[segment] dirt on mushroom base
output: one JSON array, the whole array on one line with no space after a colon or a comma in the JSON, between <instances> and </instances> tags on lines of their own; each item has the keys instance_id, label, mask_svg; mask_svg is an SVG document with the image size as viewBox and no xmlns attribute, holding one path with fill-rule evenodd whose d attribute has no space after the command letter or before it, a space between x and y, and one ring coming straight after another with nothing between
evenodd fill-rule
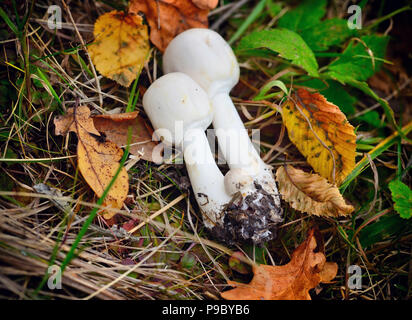
<instances>
[{"instance_id":1,"label":"dirt on mushroom base","mask_svg":"<svg viewBox=\"0 0 412 320\"><path fill-rule=\"evenodd\" d=\"M277 234L277 227L283 220L281 207L277 205L273 195L269 193L258 183L254 182L255 188L260 192L242 197L239 192L234 198L233 202L228 205L224 212L224 221L223 225L216 226L211 230L211 234L216 238L230 245L252 242L257 245L260 245L275 238ZM278 203L281 203L279 198Z\"/></svg>"}]
</instances>

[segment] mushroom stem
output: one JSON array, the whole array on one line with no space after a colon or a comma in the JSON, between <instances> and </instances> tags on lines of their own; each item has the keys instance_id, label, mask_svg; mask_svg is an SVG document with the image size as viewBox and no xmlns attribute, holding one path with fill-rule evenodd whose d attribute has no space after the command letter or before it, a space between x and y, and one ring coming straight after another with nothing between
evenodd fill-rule
<instances>
[{"instance_id":1,"label":"mushroom stem","mask_svg":"<svg viewBox=\"0 0 412 320\"><path fill-rule=\"evenodd\" d=\"M208 29L191 29L181 33L171 41L165 51L163 58L163 66L165 73L174 72L182 72L187 74L199 84L207 93L213 108L213 124L220 148L231 170L225 177L225 188L229 195L235 196L240 194L225 211L224 230L218 230L230 240L251 240L258 244L271 239L275 236L275 228L282 220L282 210L280 206L280 198L271 169L260 157L249 137L242 121L230 97L229 93L239 80L240 69L236 57L227 42L217 33Z\"/></svg>"},{"instance_id":2,"label":"mushroom stem","mask_svg":"<svg viewBox=\"0 0 412 320\"><path fill-rule=\"evenodd\" d=\"M253 145L245 127L231 99L227 93L220 93L211 98L212 107L215 110L213 118L213 124L218 141L219 146L228 164L231 169L237 168L246 170L251 175L255 175L264 170L267 166L260 157L257 151Z\"/></svg>"},{"instance_id":3,"label":"mushroom stem","mask_svg":"<svg viewBox=\"0 0 412 320\"><path fill-rule=\"evenodd\" d=\"M186 166L195 196L200 208L204 213L203 219L205 226L211 229L215 226L223 223L223 208L232 199L227 195L224 184L224 177L216 164L207 139L205 132L200 129L192 129L187 132L184 137L183 148L184 158Z\"/></svg>"},{"instance_id":4,"label":"mushroom stem","mask_svg":"<svg viewBox=\"0 0 412 320\"><path fill-rule=\"evenodd\" d=\"M165 75L153 82L146 92L143 98L143 106L156 131L164 143L170 146L174 145L182 149L185 162L195 196L201 210L206 227L211 229L223 225L224 209L231 199L226 192L224 178L215 161L206 136L205 131L212 121L213 113L208 96L200 86L186 74L176 72Z\"/></svg>"}]
</instances>

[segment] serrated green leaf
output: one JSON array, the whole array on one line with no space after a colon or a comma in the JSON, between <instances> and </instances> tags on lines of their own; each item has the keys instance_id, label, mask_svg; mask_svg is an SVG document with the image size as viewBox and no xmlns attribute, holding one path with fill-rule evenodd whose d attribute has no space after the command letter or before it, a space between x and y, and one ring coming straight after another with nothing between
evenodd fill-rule
<instances>
[{"instance_id":1,"label":"serrated green leaf","mask_svg":"<svg viewBox=\"0 0 412 320\"><path fill-rule=\"evenodd\" d=\"M389 183L389 188L392 194L392 199L394 202L394 208L399 214L401 218L407 219L411 218L412 214L412 190L406 185L399 180L394 180Z\"/></svg>"},{"instance_id":2,"label":"serrated green leaf","mask_svg":"<svg viewBox=\"0 0 412 320\"><path fill-rule=\"evenodd\" d=\"M312 50L317 51L323 51L327 50L330 46L337 45L341 43L354 34L354 30L348 28L347 20L336 18L323 21L309 28L302 30L300 34L305 41Z\"/></svg>"},{"instance_id":3,"label":"serrated green leaf","mask_svg":"<svg viewBox=\"0 0 412 320\"><path fill-rule=\"evenodd\" d=\"M237 49L238 53L241 54L243 50L248 51L246 50L261 48L268 48L280 54L284 58L292 61L292 63L305 69L309 75L316 77L318 76L318 64L312 51L298 34L290 30L284 29L273 29L269 30L255 31L246 36L241 40Z\"/></svg>"},{"instance_id":4,"label":"serrated green leaf","mask_svg":"<svg viewBox=\"0 0 412 320\"><path fill-rule=\"evenodd\" d=\"M365 81L380 69L386 51L386 47L389 39L387 36L369 35L361 37L362 42L351 42L339 58L331 63L328 67L326 74L332 78L345 83L352 80ZM369 50L373 51L373 59L370 54Z\"/></svg>"},{"instance_id":5,"label":"serrated green leaf","mask_svg":"<svg viewBox=\"0 0 412 320\"><path fill-rule=\"evenodd\" d=\"M325 15L326 11L327 0L304 0L300 5L293 9L289 11L279 19L278 26L284 28L294 31L298 33L305 29L313 26L319 23L320 19Z\"/></svg>"}]
</instances>

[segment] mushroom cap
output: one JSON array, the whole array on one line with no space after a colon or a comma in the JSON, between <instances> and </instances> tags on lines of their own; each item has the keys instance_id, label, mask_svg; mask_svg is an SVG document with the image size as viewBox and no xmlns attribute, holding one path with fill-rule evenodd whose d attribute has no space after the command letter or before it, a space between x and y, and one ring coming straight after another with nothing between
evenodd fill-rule
<instances>
[{"instance_id":1,"label":"mushroom cap","mask_svg":"<svg viewBox=\"0 0 412 320\"><path fill-rule=\"evenodd\" d=\"M212 97L218 93L229 93L230 91L239 80L240 69L236 58L231 48L225 40L215 31L208 29L193 28L183 32L173 39L167 47L163 56L163 68L165 73L176 72L183 72L187 74L203 87L208 93Z\"/></svg>"},{"instance_id":2,"label":"mushroom cap","mask_svg":"<svg viewBox=\"0 0 412 320\"><path fill-rule=\"evenodd\" d=\"M197 83L186 74L177 72L167 74L154 81L143 96L143 107L159 137L163 138L163 142L169 145L180 145L183 141L184 136L188 129L201 128L204 132L211 123L213 115L212 108L207 94Z\"/></svg>"}]
</instances>

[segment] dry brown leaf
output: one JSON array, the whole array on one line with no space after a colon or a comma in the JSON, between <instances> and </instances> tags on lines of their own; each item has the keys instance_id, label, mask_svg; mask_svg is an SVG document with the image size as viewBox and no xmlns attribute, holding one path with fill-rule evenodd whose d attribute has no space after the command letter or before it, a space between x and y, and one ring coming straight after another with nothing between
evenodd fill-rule
<instances>
[{"instance_id":1,"label":"dry brown leaf","mask_svg":"<svg viewBox=\"0 0 412 320\"><path fill-rule=\"evenodd\" d=\"M329 102L319 93L311 93L304 89L299 89L295 95L282 106L282 115L283 121L288 131L289 138L306 158L315 171L323 177L327 178L329 182L339 185L353 169L355 165L356 147L356 137L353 126L349 123L345 116L336 105Z\"/></svg>"},{"instance_id":2,"label":"dry brown leaf","mask_svg":"<svg viewBox=\"0 0 412 320\"><path fill-rule=\"evenodd\" d=\"M128 129L131 128L131 136L129 152L146 160L158 163L162 163L162 143L160 146L152 140L152 129L148 126L146 122L142 117L138 116L138 112L132 112L128 113L104 115L100 115L93 117L93 120L95 128L106 135L107 139L115 143L118 147L126 146L128 137Z\"/></svg>"},{"instance_id":3,"label":"dry brown leaf","mask_svg":"<svg viewBox=\"0 0 412 320\"><path fill-rule=\"evenodd\" d=\"M354 208L346 203L338 188L330 183L324 178L316 174L307 173L301 170L288 165L286 168L282 167L278 167L276 174L276 180L279 186L279 190L283 199L291 205L294 209L314 215L321 216L328 216L335 217L348 215L354 211Z\"/></svg>"},{"instance_id":4,"label":"dry brown leaf","mask_svg":"<svg viewBox=\"0 0 412 320\"><path fill-rule=\"evenodd\" d=\"M192 0L192 1L198 8L203 9L209 9L209 10L213 9L217 6L218 2L218 0Z\"/></svg>"},{"instance_id":5,"label":"dry brown leaf","mask_svg":"<svg viewBox=\"0 0 412 320\"><path fill-rule=\"evenodd\" d=\"M160 51L164 51L169 43L175 36L184 31L191 28L208 28L208 18L209 9L217 5L217 1L199 0L195 2L190 0L130 0L129 13L136 13L143 12L145 15L150 27L150 40Z\"/></svg>"},{"instance_id":6,"label":"dry brown leaf","mask_svg":"<svg viewBox=\"0 0 412 320\"><path fill-rule=\"evenodd\" d=\"M77 153L79 170L88 184L96 194L100 197L113 178L119 166L119 162L122 157L123 152L115 143L105 140L96 129L90 116L90 110L86 105L68 109L67 115L61 116L57 116L54 120L56 135L65 135L69 132L75 132L78 137ZM105 198L104 205L115 209L120 209L123 205L128 193L128 176L125 168L123 167ZM116 214L106 210L102 212L106 219L109 219Z\"/></svg>"},{"instance_id":7,"label":"dry brown leaf","mask_svg":"<svg viewBox=\"0 0 412 320\"><path fill-rule=\"evenodd\" d=\"M254 276L252 280L249 284L245 284L229 281L228 284L237 288L221 293L221 295L224 299L231 300L311 300L309 290L316 287L322 280L326 279L329 281L337 275L331 273L333 267L326 263L326 259L318 239L317 233L313 228L309 233L307 239L293 252L291 260L288 264L281 266L258 265L253 268ZM326 264L327 266L328 277L321 274Z\"/></svg>"},{"instance_id":8,"label":"dry brown leaf","mask_svg":"<svg viewBox=\"0 0 412 320\"><path fill-rule=\"evenodd\" d=\"M148 56L149 48L148 33L147 26L143 24L143 18L135 14L126 14L122 12L112 11L100 16L97 20L94 26L94 34L95 40L88 48L91 58L97 69L102 75L111 79L126 87L128 87L140 72L143 65Z\"/></svg>"},{"instance_id":9,"label":"dry brown leaf","mask_svg":"<svg viewBox=\"0 0 412 320\"><path fill-rule=\"evenodd\" d=\"M333 262L326 262L322 270L319 274L321 278L321 282L324 283L328 283L332 281L336 276L338 271L338 267L337 263Z\"/></svg>"}]
</instances>

